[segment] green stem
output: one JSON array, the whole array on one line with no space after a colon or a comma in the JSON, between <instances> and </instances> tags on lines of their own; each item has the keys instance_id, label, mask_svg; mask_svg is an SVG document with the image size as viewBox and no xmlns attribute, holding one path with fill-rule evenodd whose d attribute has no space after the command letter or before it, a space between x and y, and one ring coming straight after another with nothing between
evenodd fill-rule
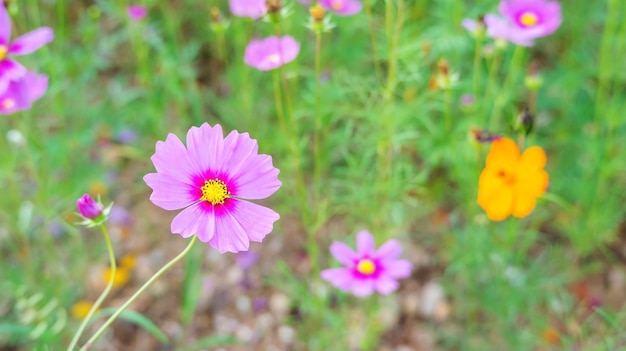
<instances>
[{"instance_id":1,"label":"green stem","mask_svg":"<svg viewBox=\"0 0 626 351\"><path fill-rule=\"evenodd\" d=\"M517 45L514 51L510 66L505 83L496 98L489 125L490 129L494 129L498 127L503 107L507 96L511 94L512 86L516 81L521 68L524 55L524 46Z\"/></svg>"},{"instance_id":2,"label":"green stem","mask_svg":"<svg viewBox=\"0 0 626 351\"><path fill-rule=\"evenodd\" d=\"M79 351L84 351L91 347L93 344L103 333L131 303L135 301L137 297L143 293L148 287L175 264L187 255L197 240L197 236L194 235L188 245L181 253L166 264L147 281L112 315L107 320L86 343Z\"/></svg>"},{"instance_id":3,"label":"green stem","mask_svg":"<svg viewBox=\"0 0 626 351\"><path fill-rule=\"evenodd\" d=\"M374 22L372 14L371 4L370 0L364 0L364 7L366 14L369 27L370 35L372 58L376 75L377 81L381 81L381 75L380 68L378 63L378 59L376 47L376 32L374 26Z\"/></svg>"},{"instance_id":4,"label":"green stem","mask_svg":"<svg viewBox=\"0 0 626 351\"><path fill-rule=\"evenodd\" d=\"M101 223L100 228L103 233L109 256L111 270L111 274L108 283L104 290L93 305L87 315L81 323L68 348L68 351L72 351L76 345L85 328L92 317L112 289L115 278L116 272L116 262L114 252L112 245L111 240L105 225Z\"/></svg>"},{"instance_id":5,"label":"green stem","mask_svg":"<svg viewBox=\"0 0 626 351\"><path fill-rule=\"evenodd\" d=\"M314 140L313 144L314 152L314 188L316 192L315 200L319 201L321 193L320 187L322 162L320 149L321 137L321 113L320 109L321 103L321 90L320 78L321 72L321 54L322 34L318 31L316 34L315 59L315 104L314 127Z\"/></svg>"},{"instance_id":6,"label":"green stem","mask_svg":"<svg viewBox=\"0 0 626 351\"><path fill-rule=\"evenodd\" d=\"M495 88L496 82L496 76L500 68L502 57L500 51L496 49L489 69L488 82L484 97L486 98L481 101L494 101L493 92ZM484 116L487 116L487 108L485 108ZM484 123L488 125L489 120L485 120ZM479 106L484 106L484 103ZM475 98L478 99L477 95Z\"/></svg>"},{"instance_id":7,"label":"green stem","mask_svg":"<svg viewBox=\"0 0 626 351\"><path fill-rule=\"evenodd\" d=\"M475 100L478 99L480 78L481 74L480 69L480 60L482 48L482 38L477 37L475 40L475 49L473 65L473 96Z\"/></svg>"}]
</instances>

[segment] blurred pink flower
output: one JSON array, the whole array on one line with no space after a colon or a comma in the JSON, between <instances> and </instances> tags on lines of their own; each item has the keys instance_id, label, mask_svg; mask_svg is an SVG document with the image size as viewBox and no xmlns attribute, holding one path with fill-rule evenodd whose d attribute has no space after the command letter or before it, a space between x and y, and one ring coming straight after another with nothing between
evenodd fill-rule
<instances>
[{"instance_id":1,"label":"blurred pink flower","mask_svg":"<svg viewBox=\"0 0 626 351\"><path fill-rule=\"evenodd\" d=\"M244 62L249 65L262 71L266 71L274 69L292 61L297 57L300 47L298 43L290 36L286 36L280 37L272 36L265 39L259 40L255 39L250 42L245 49Z\"/></svg>"},{"instance_id":2,"label":"blurred pink flower","mask_svg":"<svg viewBox=\"0 0 626 351\"><path fill-rule=\"evenodd\" d=\"M11 43L10 40L12 28L10 18L5 8L4 4L0 3L0 93L3 93L8 88L11 81L18 80L24 77L27 73L27 69L18 62L8 58L8 55L26 55L35 51L52 40L54 36L51 28L47 27L42 27L27 33L17 38Z\"/></svg>"},{"instance_id":3,"label":"blurred pink flower","mask_svg":"<svg viewBox=\"0 0 626 351\"><path fill-rule=\"evenodd\" d=\"M500 2L499 11L504 18L491 14L485 16L485 23L487 27L487 32L490 37L505 39L520 46L533 46L535 39L549 35L556 31L562 22L560 3L548 0L505 0Z\"/></svg>"},{"instance_id":4,"label":"blurred pink flower","mask_svg":"<svg viewBox=\"0 0 626 351\"><path fill-rule=\"evenodd\" d=\"M248 17L254 19L258 19L264 16L267 11L266 0L229 0L229 5L231 13L236 16L243 17Z\"/></svg>"},{"instance_id":5,"label":"blurred pink flower","mask_svg":"<svg viewBox=\"0 0 626 351\"><path fill-rule=\"evenodd\" d=\"M96 219L103 214L104 206L100 203L96 201L88 194L84 194L82 197L77 200L77 208L80 214L87 219L91 219L92 220Z\"/></svg>"},{"instance_id":6,"label":"blurred pink flower","mask_svg":"<svg viewBox=\"0 0 626 351\"><path fill-rule=\"evenodd\" d=\"M357 248L356 252L342 242L334 242L330 248L331 254L345 267L328 269L321 272L321 277L343 291L351 291L355 296L362 297L370 295L375 291L385 295L397 290L398 284L396 280L406 278L411 275L412 265L408 260L399 259L402 249L398 241L394 240L389 240L376 250L373 236L365 230L358 233L356 238Z\"/></svg>"},{"instance_id":7,"label":"blurred pink flower","mask_svg":"<svg viewBox=\"0 0 626 351\"><path fill-rule=\"evenodd\" d=\"M362 3L357 0L319 0L319 3L325 8L341 16L350 16L355 14L361 11L362 7Z\"/></svg>"},{"instance_id":8,"label":"blurred pink flower","mask_svg":"<svg viewBox=\"0 0 626 351\"><path fill-rule=\"evenodd\" d=\"M171 222L171 231L187 238L195 234L201 242L206 242L221 252L236 252L248 250L250 241L260 242L272 231L274 222L279 219L279 215L270 209L242 199L264 199L273 194L282 185L278 178L279 170L273 166L271 156L258 153L258 143L246 133L241 134L234 130L224 139L221 125L211 126L205 123L199 127L193 127L187 132L186 147L178 137L170 133L165 141L157 141L155 154L151 158L157 172L144 175L144 180L153 191L150 198L153 203L166 210L175 210L184 209Z\"/></svg>"},{"instance_id":9,"label":"blurred pink flower","mask_svg":"<svg viewBox=\"0 0 626 351\"><path fill-rule=\"evenodd\" d=\"M143 19L147 16L147 11L148 13L147 7L140 5L136 5L132 4L127 6L127 14L130 19L134 21L139 21Z\"/></svg>"},{"instance_id":10,"label":"blurred pink flower","mask_svg":"<svg viewBox=\"0 0 626 351\"><path fill-rule=\"evenodd\" d=\"M9 82L8 88L0 96L0 114L10 114L18 111L30 109L33 102L40 98L46 92L48 84L48 77L45 75L40 75L27 71L23 77Z\"/></svg>"}]
</instances>

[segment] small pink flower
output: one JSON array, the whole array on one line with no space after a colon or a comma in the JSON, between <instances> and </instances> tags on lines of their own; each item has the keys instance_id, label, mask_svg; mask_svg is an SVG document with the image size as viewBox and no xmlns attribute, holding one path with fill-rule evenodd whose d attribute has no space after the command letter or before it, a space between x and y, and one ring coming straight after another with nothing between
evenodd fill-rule
<instances>
[{"instance_id":1,"label":"small pink flower","mask_svg":"<svg viewBox=\"0 0 626 351\"><path fill-rule=\"evenodd\" d=\"M247 46L245 50L244 61L245 63L262 71L268 71L279 67L294 60L298 55L300 47L298 43L290 36L286 36L280 37L272 36L265 39L259 40L252 40Z\"/></svg>"},{"instance_id":2,"label":"small pink flower","mask_svg":"<svg viewBox=\"0 0 626 351\"><path fill-rule=\"evenodd\" d=\"M46 92L48 84L48 77L45 75L39 75L28 71L25 76L16 80L10 81L7 89L0 96L0 114L10 114L18 111L30 109L33 102L40 98Z\"/></svg>"},{"instance_id":3,"label":"small pink flower","mask_svg":"<svg viewBox=\"0 0 626 351\"><path fill-rule=\"evenodd\" d=\"M407 260L398 259L401 253L402 249L398 241L394 240L389 240L376 250L373 236L365 230L358 233L356 238L357 246L356 252L342 242L334 242L330 248L331 253L344 267L325 270L321 272L321 277L343 291L351 291L355 296L362 297L370 295L375 291L385 295L395 291L398 287L397 280L409 277L412 269L412 264Z\"/></svg>"},{"instance_id":4,"label":"small pink flower","mask_svg":"<svg viewBox=\"0 0 626 351\"><path fill-rule=\"evenodd\" d=\"M10 18L3 4L0 4L0 93L3 93L8 88L11 81L22 79L27 73L27 69L18 62L8 58L8 55L26 55L35 51L52 40L54 36L51 28L47 27L42 27L27 33L17 38L12 42L10 42L12 28Z\"/></svg>"},{"instance_id":5,"label":"small pink flower","mask_svg":"<svg viewBox=\"0 0 626 351\"><path fill-rule=\"evenodd\" d=\"M77 200L77 208L80 214L87 219L91 219L92 220L96 219L102 215L104 210L104 206L98 202L96 202L89 194L85 194Z\"/></svg>"},{"instance_id":6,"label":"small pink flower","mask_svg":"<svg viewBox=\"0 0 626 351\"><path fill-rule=\"evenodd\" d=\"M533 46L535 39L549 35L556 31L562 22L560 3L548 0L503 0L499 5L499 11L503 17L491 14L485 16L485 22L489 36L495 38L501 38L522 46Z\"/></svg>"},{"instance_id":7,"label":"small pink flower","mask_svg":"<svg viewBox=\"0 0 626 351\"><path fill-rule=\"evenodd\" d=\"M319 2L322 6L328 10L333 12L341 16L350 16L355 14L361 11L362 7L362 3L357 0L319 0Z\"/></svg>"},{"instance_id":8,"label":"small pink flower","mask_svg":"<svg viewBox=\"0 0 626 351\"><path fill-rule=\"evenodd\" d=\"M241 17L248 17L254 19L258 19L264 16L267 11L266 0L229 0L229 5L231 13L236 16Z\"/></svg>"},{"instance_id":9,"label":"small pink flower","mask_svg":"<svg viewBox=\"0 0 626 351\"><path fill-rule=\"evenodd\" d=\"M147 15L148 10L145 6L139 5L132 5L132 4L127 6L127 14L130 19L134 21L139 21L144 19Z\"/></svg>"},{"instance_id":10,"label":"small pink flower","mask_svg":"<svg viewBox=\"0 0 626 351\"><path fill-rule=\"evenodd\" d=\"M178 137L170 133L165 141L157 141L155 154L151 158L157 172L144 175L144 180L153 191L150 198L154 204L166 210L175 210L184 209L171 222L171 231L186 238L196 235L200 241L206 242L221 252L236 252L248 250L250 241L261 242L273 229L273 224L280 216L271 209L247 201L243 199L265 199L279 189L282 184L278 178L279 170L273 166L271 156L259 154L257 142L246 133L241 134L233 130L225 139L220 125L211 126L205 123L199 127L193 127L187 132L186 147Z\"/></svg>"}]
</instances>

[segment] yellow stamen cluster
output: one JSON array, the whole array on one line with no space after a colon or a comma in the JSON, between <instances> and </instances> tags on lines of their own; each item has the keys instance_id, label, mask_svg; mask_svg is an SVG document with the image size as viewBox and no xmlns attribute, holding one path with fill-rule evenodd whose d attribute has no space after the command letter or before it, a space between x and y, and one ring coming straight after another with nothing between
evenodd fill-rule
<instances>
[{"instance_id":1,"label":"yellow stamen cluster","mask_svg":"<svg viewBox=\"0 0 626 351\"><path fill-rule=\"evenodd\" d=\"M2 61L5 57L6 59L8 48L6 46L2 45L0 45L0 61Z\"/></svg>"},{"instance_id":2,"label":"yellow stamen cluster","mask_svg":"<svg viewBox=\"0 0 626 351\"><path fill-rule=\"evenodd\" d=\"M531 27L537 24L538 20L538 19L537 15L531 12L525 12L520 16L519 20L523 25L527 27Z\"/></svg>"},{"instance_id":3,"label":"yellow stamen cluster","mask_svg":"<svg viewBox=\"0 0 626 351\"><path fill-rule=\"evenodd\" d=\"M368 259L361 259L357 265L357 271L362 274L366 275L370 275L374 273L376 269L376 266L372 260Z\"/></svg>"},{"instance_id":4,"label":"yellow stamen cluster","mask_svg":"<svg viewBox=\"0 0 626 351\"><path fill-rule=\"evenodd\" d=\"M220 204L224 204L225 199L230 198L230 193L227 188L226 184L222 181L218 179L214 179L206 181L201 188L203 196L202 196L201 200L209 202L214 205Z\"/></svg>"}]
</instances>

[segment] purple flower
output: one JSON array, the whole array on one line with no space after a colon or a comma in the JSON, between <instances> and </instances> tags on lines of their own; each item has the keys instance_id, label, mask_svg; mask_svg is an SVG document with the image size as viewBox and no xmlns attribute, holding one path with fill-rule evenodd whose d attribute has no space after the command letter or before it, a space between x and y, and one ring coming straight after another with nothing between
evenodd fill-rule
<instances>
[{"instance_id":1,"label":"purple flower","mask_svg":"<svg viewBox=\"0 0 626 351\"><path fill-rule=\"evenodd\" d=\"M53 32L51 28L46 27L42 27L25 34L15 39L12 43L10 42L11 32L11 23L10 18L3 4L0 4L0 93L3 93L9 86L10 82L24 78L27 74L27 69L18 62L8 58L8 55L23 55L30 54L49 42L53 40Z\"/></svg>"},{"instance_id":2,"label":"purple flower","mask_svg":"<svg viewBox=\"0 0 626 351\"><path fill-rule=\"evenodd\" d=\"M134 21L139 21L143 19L147 16L148 11L146 7L141 5L132 5L132 4L127 6L126 11L127 9L127 14L130 19Z\"/></svg>"},{"instance_id":3,"label":"purple flower","mask_svg":"<svg viewBox=\"0 0 626 351\"><path fill-rule=\"evenodd\" d=\"M279 67L294 60L298 55L300 47L298 43L290 36L284 36L280 38L275 36L272 36L265 39L259 40L252 40L245 49L244 62L248 65L263 71L268 71Z\"/></svg>"},{"instance_id":4,"label":"purple flower","mask_svg":"<svg viewBox=\"0 0 626 351\"><path fill-rule=\"evenodd\" d=\"M155 154L151 158L157 172L144 175L144 180L153 190L150 198L153 203L166 210L175 210L184 209L171 222L171 231L186 238L195 234L201 242L206 242L221 252L236 252L248 250L250 241L260 242L272 231L274 222L279 219L279 215L270 209L242 199L264 199L273 194L282 184L278 178L279 170L273 166L271 156L258 153L258 143L246 133L241 134L233 130L225 139L220 125L211 126L205 123L199 127L193 127L187 132L186 147L178 137L170 133L165 141L157 141Z\"/></svg>"},{"instance_id":5,"label":"purple flower","mask_svg":"<svg viewBox=\"0 0 626 351\"><path fill-rule=\"evenodd\" d=\"M48 77L45 75L39 75L31 72L27 72L24 76L15 80L10 81L8 86L4 93L0 94L0 114L10 114L18 111L30 109L33 102L40 98L46 92L48 84Z\"/></svg>"},{"instance_id":6,"label":"purple flower","mask_svg":"<svg viewBox=\"0 0 626 351\"><path fill-rule=\"evenodd\" d=\"M267 11L266 0L229 0L229 4L231 13L236 16L243 17L248 17L254 19L258 19L264 16Z\"/></svg>"},{"instance_id":7,"label":"purple flower","mask_svg":"<svg viewBox=\"0 0 626 351\"><path fill-rule=\"evenodd\" d=\"M356 238L357 246L356 252L344 243L334 242L330 248L331 253L344 267L325 270L321 272L321 277L343 291L351 291L355 296L362 297L370 295L375 291L385 295L397 290L398 285L397 280L411 276L412 264L407 260L398 259L401 253L402 249L398 241L394 240L389 240L376 250L373 236L365 230L358 233Z\"/></svg>"},{"instance_id":8,"label":"purple flower","mask_svg":"<svg viewBox=\"0 0 626 351\"><path fill-rule=\"evenodd\" d=\"M556 31L562 22L561 13L561 8L558 2L547 0L503 0L499 6L499 10L504 18L491 14L485 16L485 23L487 27L488 35L494 38L501 38L522 46L533 46L535 39L549 35Z\"/></svg>"},{"instance_id":9,"label":"purple flower","mask_svg":"<svg viewBox=\"0 0 626 351\"><path fill-rule=\"evenodd\" d=\"M95 201L89 194L85 194L77 200L77 207L80 214L84 217L92 220L96 219L102 215L104 210L104 206L100 203Z\"/></svg>"},{"instance_id":10,"label":"purple flower","mask_svg":"<svg viewBox=\"0 0 626 351\"><path fill-rule=\"evenodd\" d=\"M471 94L463 94L461 97L461 104L464 106L468 106L473 104L474 102L474 96Z\"/></svg>"},{"instance_id":11,"label":"purple flower","mask_svg":"<svg viewBox=\"0 0 626 351\"><path fill-rule=\"evenodd\" d=\"M355 14L361 11L362 7L362 3L357 0L319 0L319 3L325 8L341 16L350 16Z\"/></svg>"},{"instance_id":12,"label":"purple flower","mask_svg":"<svg viewBox=\"0 0 626 351\"><path fill-rule=\"evenodd\" d=\"M237 254L237 263L240 268L245 271L247 271L251 269L256 263L258 261L259 255L257 252L253 251L244 251L246 252L241 252Z\"/></svg>"}]
</instances>

